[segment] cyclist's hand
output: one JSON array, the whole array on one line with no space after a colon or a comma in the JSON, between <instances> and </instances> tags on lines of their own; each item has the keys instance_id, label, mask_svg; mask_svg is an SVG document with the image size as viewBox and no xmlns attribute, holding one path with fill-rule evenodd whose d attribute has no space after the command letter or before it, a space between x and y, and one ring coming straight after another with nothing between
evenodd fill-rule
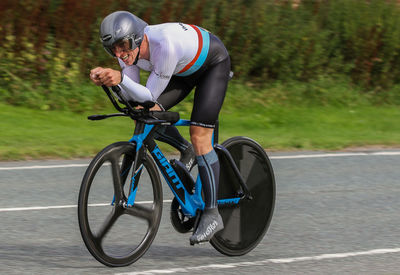
<instances>
[{"instance_id":1,"label":"cyclist's hand","mask_svg":"<svg viewBox=\"0 0 400 275\"><path fill-rule=\"evenodd\" d=\"M95 68L94 70L94 74L97 75L97 79L99 80L101 84L99 85L104 85L109 87L118 85L121 81L121 72L119 71L108 68Z\"/></svg>"},{"instance_id":2,"label":"cyclist's hand","mask_svg":"<svg viewBox=\"0 0 400 275\"><path fill-rule=\"evenodd\" d=\"M158 104L157 102L153 107L148 110L152 111L164 111ZM144 107L140 105L139 105L134 108L136 109L144 109Z\"/></svg>"},{"instance_id":3,"label":"cyclist's hand","mask_svg":"<svg viewBox=\"0 0 400 275\"><path fill-rule=\"evenodd\" d=\"M102 83L99 77L101 71L104 70L102 67L98 67L93 69L90 71L90 78L95 85L100 86L102 85Z\"/></svg>"}]
</instances>

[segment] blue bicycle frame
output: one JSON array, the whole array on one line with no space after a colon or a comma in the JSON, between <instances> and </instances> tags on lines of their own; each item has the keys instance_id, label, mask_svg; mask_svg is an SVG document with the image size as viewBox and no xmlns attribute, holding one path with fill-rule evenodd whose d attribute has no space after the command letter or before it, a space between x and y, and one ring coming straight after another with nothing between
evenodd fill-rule
<instances>
[{"instance_id":1,"label":"blue bicycle frame","mask_svg":"<svg viewBox=\"0 0 400 275\"><path fill-rule=\"evenodd\" d=\"M129 141L136 146L136 152L133 164L133 175L131 179L127 204L128 207L132 207L135 201L138 184L143 166L143 158L145 155L145 151L144 147L149 150L155 162L182 208L183 213L189 217L196 217L198 210L203 210L205 205L201 195L202 186L200 178L198 175L195 185L195 190L193 194L189 193L181 179L159 148L152 137L155 130L161 125L172 125L168 122L155 119L141 119L137 120L131 116L132 119L136 120L136 125L134 135ZM251 199L250 193L244 181L229 152L222 146L217 144L213 147L228 159L231 168L239 182L242 190L238 197L221 199L216 202L220 205L229 204L237 204L243 199ZM120 107L106 86L102 85L103 89L116 109L120 111L120 114L102 115L94 115L89 118L95 120L103 119L107 117L118 116L126 116L131 114ZM190 126L190 120L179 119L173 126ZM212 143L218 142L218 126L217 124L214 133ZM120 99L124 99L122 95L119 87L112 87L113 91L118 95ZM129 111L135 112L127 100L123 100ZM126 171L122 171L122 176L129 171L129 166ZM112 204L116 201L114 197Z\"/></svg>"},{"instance_id":2,"label":"blue bicycle frame","mask_svg":"<svg viewBox=\"0 0 400 275\"><path fill-rule=\"evenodd\" d=\"M198 211L199 210L203 210L205 205L201 195L202 185L200 177L198 175L195 185L195 189L193 194L189 193L181 179L178 175L174 168L166 158L156 143L151 137L157 126L150 124L146 124L142 122L137 122L135 132L133 136L129 141L136 145L136 154L135 161L133 165L134 169L133 175L131 180L130 189L128 200L128 207L134 206L134 204L138 183L143 166L140 162L139 155L143 155L142 150L144 151L144 146L145 144L174 195L181 206L184 214L189 217L195 217ZM218 200L218 204L222 205L225 204L238 204L240 200L247 196L243 195L235 198L230 198ZM191 121L182 119L174 124L176 126L189 126ZM215 148L218 150L227 150L219 145ZM240 173L237 173L241 178Z\"/></svg>"}]
</instances>

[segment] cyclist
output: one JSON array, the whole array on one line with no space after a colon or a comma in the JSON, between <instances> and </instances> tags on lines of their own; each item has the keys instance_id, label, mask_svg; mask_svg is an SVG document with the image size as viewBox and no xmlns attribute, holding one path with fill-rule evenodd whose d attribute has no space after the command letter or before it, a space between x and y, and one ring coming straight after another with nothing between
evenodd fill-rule
<instances>
[{"instance_id":1,"label":"cyclist","mask_svg":"<svg viewBox=\"0 0 400 275\"><path fill-rule=\"evenodd\" d=\"M97 85L115 86L119 85L124 96L131 100L138 102L152 101L156 103L152 110L167 110L180 102L195 88L193 108L191 115L190 135L193 146L181 136L175 126L162 127L156 134L155 138L168 143L177 148L181 153L181 161L186 164L189 169L194 165L194 153L197 162L205 199L205 207L197 229L190 238L191 244L209 241L216 232L223 229L223 223L217 208L217 195L219 176L219 161L217 155L212 146L213 129L224 100L231 67L229 54L219 38L198 26L179 23L168 23L157 25L149 25L145 22L131 13L124 11L117 11L105 17L100 26L100 37L104 48L112 56L118 59L121 71L108 68L97 67L91 70L90 75L91 80ZM151 71L145 86L139 84L139 73L140 69Z\"/></svg>"}]
</instances>

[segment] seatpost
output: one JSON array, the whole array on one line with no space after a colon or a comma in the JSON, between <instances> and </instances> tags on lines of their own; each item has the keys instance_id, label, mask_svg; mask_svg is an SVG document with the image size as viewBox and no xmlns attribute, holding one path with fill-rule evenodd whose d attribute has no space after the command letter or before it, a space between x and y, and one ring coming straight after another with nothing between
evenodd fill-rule
<instances>
[{"instance_id":1,"label":"seatpost","mask_svg":"<svg viewBox=\"0 0 400 275\"><path fill-rule=\"evenodd\" d=\"M219 132L219 120L217 119L215 123L215 126L213 134L213 145L218 144Z\"/></svg>"}]
</instances>

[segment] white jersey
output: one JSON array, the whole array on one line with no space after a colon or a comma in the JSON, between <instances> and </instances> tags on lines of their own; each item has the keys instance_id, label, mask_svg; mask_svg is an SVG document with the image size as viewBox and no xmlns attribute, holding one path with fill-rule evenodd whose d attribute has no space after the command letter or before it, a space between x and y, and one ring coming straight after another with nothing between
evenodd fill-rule
<instances>
[{"instance_id":1,"label":"white jersey","mask_svg":"<svg viewBox=\"0 0 400 275\"><path fill-rule=\"evenodd\" d=\"M167 86L170 80L173 75L182 76L186 76L191 74L198 70L203 64L208 54L210 38L208 32L196 26L179 23L166 23L164 24L147 26L144 31L147 36L149 42L150 60L139 59L136 65L128 66L120 59L118 60L122 69L123 79L120 85L124 94L128 99L140 102L151 101L157 101L157 99ZM140 69L146 70L151 72L145 87L139 83L139 73Z\"/></svg>"}]
</instances>

